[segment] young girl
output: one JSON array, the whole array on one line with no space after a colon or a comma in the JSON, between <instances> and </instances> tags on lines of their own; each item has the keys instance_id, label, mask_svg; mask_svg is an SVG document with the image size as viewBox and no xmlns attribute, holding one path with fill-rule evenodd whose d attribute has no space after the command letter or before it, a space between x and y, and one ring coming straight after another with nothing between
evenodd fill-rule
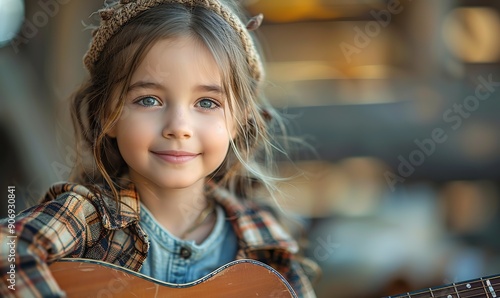
<instances>
[{"instance_id":1,"label":"young girl","mask_svg":"<svg viewBox=\"0 0 500 298\"><path fill-rule=\"evenodd\" d=\"M278 179L271 177L258 162L270 169L275 145L271 136L272 122L280 119L263 100L261 91L263 76L261 61L249 31L258 27L259 18L254 18L245 27L234 7L216 0L123 0L100 11L101 23L94 31L90 47L83 60L90 75L73 97L72 114L77 133L81 138L78 148L90 152L78 161L72 183L59 183L50 188L40 204L21 213L15 218L16 246L15 266L16 270L15 291L9 289L6 274L9 270L7 237L9 233L8 221L4 220L1 226L0 274L4 274L0 295L26 297L36 296L51 297L64 295L51 275L47 265L61 258L88 258L112 263L170 283L186 283L196 280L232 260L246 258L259 260L275 268L286 278L300 297L315 297L306 272L312 271L296 256L297 244L281 227L269 209L261 208L250 198L252 189L262 185L272 193Z\"/></svg>"}]
</instances>

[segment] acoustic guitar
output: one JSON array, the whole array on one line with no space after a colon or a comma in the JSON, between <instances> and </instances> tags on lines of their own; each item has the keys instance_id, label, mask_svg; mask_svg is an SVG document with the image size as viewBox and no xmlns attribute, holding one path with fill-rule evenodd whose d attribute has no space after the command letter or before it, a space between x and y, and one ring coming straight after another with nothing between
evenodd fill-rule
<instances>
[{"instance_id":1,"label":"acoustic guitar","mask_svg":"<svg viewBox=\"0 0 500 298\"><path fill-rule=\"evenodd\" d=\"M386 297L387 298L440 298L493 298L500 297L500 275L493 276L476 279L458 283L454 283L439 287L426 289L415 292Z\"/></svg>"},{"instance_id":2,"label":"acoustic guitar","mask_svg":"<svg viewBox=\"0 0 500 298\"><path fill-rule=\"evenodd\" d=\"M65 291L68 297L171 297L175 298L186 297L275 297L298 298L289 284L280 273L266 264L253 260L244 259L231 262L217 269L211 273L195 281L184 284L175 284L163 282L125 268L116 265L94 260L73 258L75 259L62 259L49 266L52 274L61 288Z\"/></svg>"}]
</instances>

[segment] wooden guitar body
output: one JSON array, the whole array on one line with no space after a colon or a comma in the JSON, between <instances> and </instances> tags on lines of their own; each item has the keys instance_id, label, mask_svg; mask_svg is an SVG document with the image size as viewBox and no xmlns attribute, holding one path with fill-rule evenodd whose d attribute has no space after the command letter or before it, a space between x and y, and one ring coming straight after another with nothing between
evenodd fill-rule
<instances>
[{"instance_id":1,"label":"wooden guitar body","mask_svg":"<svg viewBox=\"0 0 500 298\"><path fill-rule=\"evenodd\" d=\"M265 264L252 260L236 260L221 267L204 277L191 283L181 284L173 284L160 281L130 270L115 265L93 260L81 259L63 259L48 266L51 272L61 288L65 291L68 297L199 297L288 297L297 298L296 294L288 283L277 271Z\"/></svg>"}]
</instances>

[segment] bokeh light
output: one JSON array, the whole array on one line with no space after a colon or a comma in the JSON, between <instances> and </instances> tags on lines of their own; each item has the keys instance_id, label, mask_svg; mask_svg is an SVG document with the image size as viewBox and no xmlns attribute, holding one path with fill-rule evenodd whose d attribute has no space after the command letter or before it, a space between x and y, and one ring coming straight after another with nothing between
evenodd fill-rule
<instances>
[{"instance_id":1,"label":"bokeh light","mask_svg":"<svg viewBox=\"0 0 500 298\"><path fill-rule=\"evenodd\" d=\"M14 38L21 27L24 17L24 2L21 0L0 0L0 47L6 44L13 38Z\"/></svg>"}]
</instances>

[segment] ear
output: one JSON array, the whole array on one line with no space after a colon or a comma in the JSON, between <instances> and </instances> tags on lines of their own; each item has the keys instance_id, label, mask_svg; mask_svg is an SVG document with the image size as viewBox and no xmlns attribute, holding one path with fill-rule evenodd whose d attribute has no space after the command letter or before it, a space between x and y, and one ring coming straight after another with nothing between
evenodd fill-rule
<instances>
[{"instance_id":1,"label":"ear","mask_svg":"<svg viewBox=\"0 0 500 298\"><path fill-rule=\"evenodd\" d=\"M110 137L111 138L116 138L117 134L117 123L115 122L112 126L108 128L106 132L106 136ZM107 123L109 125L108 121L110 120L107 118L103 118L105 119L101 120L101 126L104 130Z\"/></svg>"},{"instance_id":2,"label":"ear","mask_svg":"<svg viewBox=\"0 0 500 298\"><path fill-rule=\"evenodd\" d=\"M106 115L103 116L101 122L101 127L103 127L103 129L107 128L106 135L107 136L111 138L116 138L118 131L117 126L117 122L118 124L119 120L123 115L124 111L122 110L118 116L114 111L117 109L117 104L112 105L114 106L109 107L109 110L107 110ZM111 126L110 124L111 121Z\"/></svg>"},{"instance_id":3,"label":"ear","mask_svg":"<svg viewBox=\"0 0 500 298\"><path fill-rule=\"evenodd\" d=\"M111 104L107 108L104 114L101 119L101 126L104 130L105 125L111 121L114 123L106 130L106 136L113 138L117 138L117 124L125 112L123 105L119 115L116 114L116 111L119 107L120 103L119 88L121 88L120 85L114 87L110 97L106 100L111 101Z\"/></svg>"},{"instance_id":4,"label":"ear","mask_svg":"<svg viewBox=\"0 0 500 298\"><path fill-rule=\"evenodd\" d=\"M229 113L226 113L225 115L225 119L226 129L230 138L230 140L234 140L237 136L238 130L238 122L233 114Z\"/></svg>"},{"instance_id":5,"label":"ear","mask_svg":"<svg viewBox=\"0 0 500 298\"><path fill-rule=\"evenodd\" d=\"M233 126L230 132L231 138L231 140L234 140L237 136L238 128L237 130L237 125L231 125Z\"/></svg>"},{"instance_id":6,"label":"ear","mask_svg":"<svg viewBox=\"0 0 500 298\"><path fill-rule=\"evenodd\" d=\"M112 126L106 133L107 136L111 138L116 138L117 133L116 130L117 130L116 127L116 122L115 125Z\"/></svg>"}]
</instances>

